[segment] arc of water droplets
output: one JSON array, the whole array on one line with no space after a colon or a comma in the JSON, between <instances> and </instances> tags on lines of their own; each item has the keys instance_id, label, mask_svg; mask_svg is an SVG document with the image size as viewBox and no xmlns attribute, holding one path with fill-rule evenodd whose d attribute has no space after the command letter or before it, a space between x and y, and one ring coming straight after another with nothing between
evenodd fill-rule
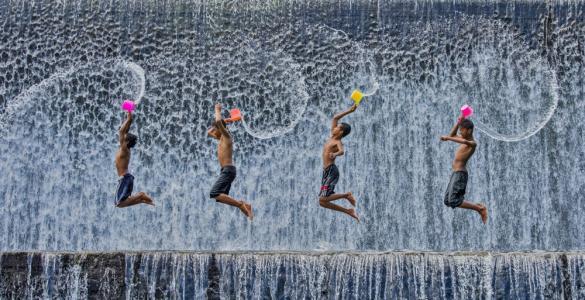
<instances>
[{"instance_id":1,"label":"arc of water droplets","mask_svg":"<svg viewBox=\"0 0 585 300\"><path fill-rule=\"evenodd\" d=\"M242 126L245 131L252 136L259 139L269 139L283 135L293 130L303 117L309 102L309 94L308 94L304 78L301 71L301 66L287 53L280 50L272 51L272 53L279 55L290 61L291 66L290 70L295 73L295 77L299 79L294 81L292 84L296 86L297 97L295 101L300 102L299 107L301 107L296 114L294 119L286 126L278 129L266 132L253 129L246 121L246 114L250 115L254 113L250 112L246 112L245 108L241 110L242 114L241 119ZM167 62L168 58L160 58L156 57L147 60L147 64ZM237 98L244 95L243 93L235 93L227 96L224 98ZM235 127L230 130L235 133L239 127ZM140 74L144 77L144 73L137 73ZM278 55L274 57L279 57Z\"/></svg>"},{"instance_id":2,"label":"arc of water droplets","mask_svg":"<svg viewBox=\"0 0 585 300\"><path fill-rule=\"evenodd\" d=\"M300 65L295 62L293 58L287 55L287 59L291 60L292 69L297 79L293 84L296 85L296 89L298 97L297 101L299 101L301 109L298 110L294 119L287 126L268 132L263 132L255 130L247 123L245 118L246 114L245 110L242 110L242 125L245 131L252 136L259 139L268 139L280 136L292 131L301 120L305 112L309 102L309 94L308 94L304 78L302 74ZM286 55L283 51L278 51L279 54Z\"/></svg>"},{"instance_id":3,"label":"arc of water droplets","mask_svg":"<svg viewBox=\"0 0 585 300\"><path fill-rule=\"evenodd\" d=\"M35 85L34 85L7 102L6 108L4 114L0 118L0 131L7 130L10 121L14 114L24 105L29 101L33 101L32 97L34 94L47 88L49 84L50 84L56 80L64 78L89 65L104 63L120 64L133 72L136 78L139 83L139 87L137 95L134 100L136 104L140 103L145 93L145 86L146 82L145 77L145 71L138 64L120 59L115 59L113 60L109 60L101 61L71 68L65 71L57 72L46 79Z\"/></svg>"},{"instance_id":4,"label":"arc of water droplets","mask_svg":"<svg viewBox=\"0 0 585 300\"><path fill-rule=\"evenodd\" d=\"M376 65L375 64L371 57L366 57L367 55L365 49L362 47L356 42L351 40L351 39L347 33L342 30L333 28L327 25L322 25L323 27L333 31L336 33L340 33L358 48L360 53L363 57L362 59L365 61L370 61L368 62L372 65ZM371 90L369 91L363 91L363 96L365 97L374 95L378 90L380 86L378 81L374 79L374 76L372 76L373 80L373 85Z\"/></svg>"},{"instance_id":5,"label":"arc of water droplets","mask_svg":"<svg viewBox=\"0 0 585 300\"><path fill-rule=\"evenodd\" d=\"M134 101L137 105L138 104L140 103L145 93L145 88L146 84L145 73L144 69L138 65L132 62L126 61L121 61L121 63L133 71L138 80L136 80L140 83L137 97L135 97Z\"/></svg>"},{"instance_id":6,"label":"arc of water droplets","mask_svg":"<svg viewBox=\"0 0 585 300\"><path fill-rule=\"evenodd\" d=\"M332 31L337 34L344 36L354 46L358 49L358 56L361 56L361 60L365 63L367 62L373 66L377 66L371 56L368 56L365 49L357 42L352 40L346 32L342 30L333 28L327 25L321 25L322 27ZM377 81L376 74L373 74L375 71L370 71L368 75L370 75L372 82L372 86L370 90L366 90L362 91L362 97L368 97L373 95L379 90L380 86L379 82Z\"/></svg>"},{"instance_id":7,"label":"arc of water droplets","mask_svg":"<svg viewBox=\"0 0 585 300\"><path fill-rule=\"evenodd\" d=\"M374 95L378 90L379 88L379 83L376 81L375 81L371 90L369 91L364 91L363 96L366 97Z\"/></svg>"},{"instance_id":8,"label":"arc of water droplets","mask_svg":"<svg viewBox=\"0 0 585 300\"><path fill-rule=\"evenodd\" d=\"M302 109L297 113L297 117L287 126L279 130L264 134L262 133L256 132L252 129L249 126L246 122L243 113L242 118L242 124L247 133L257 138L262 139L267 139L285 134L289 132L295 128L302 118L308 106L309 97L304 81L300 81L302 86L300 90L304 99ZM365 97L374 95L378 91L379 87L379 82L375 81L371 90L367 91L364 91L363 96ZM343 31L339 30L331 29L333 30L342 32L346 35ZM321 112L319 115L325 116Z\"/></svg>"},{"instance_id":9,"label":"arc of water droplets","mask_svg":"<svg viewBox=\"0 0 585 300\"><path fill-rule=\"evenodd\" d=\"M246 132L252 136L259 139L267 139L279 136L287 133L293 130L300 121L305 112L308 105L309 97L304 80L299 68L298 64L294 64L295 71L300 79L295 83L299 85L297 88L299 97L302 102L301 107L302 107L297 113L294 119L290 123L290 124L280 129L265 133L254 131L248 124L245 119L245 111L243 112L242 117L242 124Z\"/></svg>"},{"instance_id":10,"label":"arc of water droplets","mask_svg":"<svg viewBox=\"0 0 585 300\"><path fill-rule=\"evenodd\" d=\"M558 91L558 82L554 72L548 68L551 77L550 86L551 84L552 103L546 111L542 120L522 133L513 135L506 135L498 133L496 130L492 129L486 124L474 119L477 129L494 139L507 142L517 142L528 138L539 132L549 122L557 108L559 100ZM376 93L379 87L378 81L374 82L372 90L364 93L363 96L370 96ZM348 35L344 31L336 29L326 25L322 25L325 27L348 38Z\"/></svg>"},{"instance_id":11,"label":"arc of water droplets","mask_svg":"<svg viewBox=\"0 0 585 300\"><path fill-rule=\"evenodd\" d=\"M558 106L559 99L558 90L559 88L557 79L554 71L550 69L547 64L543 64L548 68L551 78L549 84L551 85L552 103L544 115L544 117L541 122L539 122L532 126L522 133L518 134L510 135L499 134L496 130L492 129L487 125L478 120L473 119L477 129L484 133L488 136L494 139L506 142L515 142L527 139L537 133L546 126L554 114Z\"/></svg>"},{"instance_id":12,"label":"arc of water droplets","mask_svg":"<svg viewBox=\"0 0 585 300\"><path fill-rule=\"evenodd\" d=\"M303 117L309 102L309 95L306 88L305 79L301 71L301 66L287 53L279 50L274 52L275 57L284 56L284 58L290 60L291 64L290 72L291 70L297 79L292 84L296 85L295 89L296 89L298 97L297 101L300 101L301 109L298 110L293 120L285 127L267 132L263 132L255 130L247 123L245 117L246 113L244 109L242 112L242 125L245 131L252 136L259 139L268 139L283 135L293 130Z\"/></svg>"}]
</instances>

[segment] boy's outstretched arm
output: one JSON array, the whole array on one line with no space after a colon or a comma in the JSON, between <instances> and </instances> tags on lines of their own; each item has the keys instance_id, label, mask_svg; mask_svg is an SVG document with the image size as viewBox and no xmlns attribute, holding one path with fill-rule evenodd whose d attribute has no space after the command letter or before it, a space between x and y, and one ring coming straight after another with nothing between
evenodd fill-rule
<instances>
[{"instance_id":1,"label":"boy's outstretched arm","mask_svg":"<svg viewBox=\"0 0 585 300\"><path fill-rule=\"evenodd\" d=\"M229 138L231 137L229 133L226 129L222 121L221 114L221 103L220 105L219 103L215 105L215 120L214 124L219 131L222 135Z\"/></svg>"},{"instance_id":2,"label":"boy's outstretched arm","mask_svg":"<svg viewBox=\"0 0 585 300\"><path fill-rule=\"evenodd\" d=\"M462 115L458 117L457 122L453 127L450 132L448 136L453 137L455 137L459 128L460 124L464 117Z\"/></svg>"},{"instance_id":3,"label":"boy's outstretched arm","mask_svg":"<svg viewBox=\"0 0 585 300\"><path fill-rule=\"evenodd\" d=\"M120 145L124 145L123 144L126 138L126 135L129 131L130 127L132 123L132 116L131 112L127 112L127 117L125 121L122 125L119 130L119 139Z\"/></svg>"},{"instance_id":4,"label":"boy's outstretched arm","mask_svg":"<svg viewBox=\"0 0 585 300\"><path fill-rule=\"evenodd\" d=\"M475 141L468 140L463 138L450 136L441 136L441 141L452 141L457 143L464 144L469 146L474 147L477 145Z\"/></svg>"},{"instance_id":5,"label":"boy's outstretched arm","mask_svg":"<svg viewBox=\"0 0 585 300\"><path fill-rule=\"evenodd\" d=\"M331 130L333 130L338 125L338 121L345 116L353 112L357 109L357 106L354 104L347 110L343 112L337 114L333 117Z\"/></svg>"}]
</instances>

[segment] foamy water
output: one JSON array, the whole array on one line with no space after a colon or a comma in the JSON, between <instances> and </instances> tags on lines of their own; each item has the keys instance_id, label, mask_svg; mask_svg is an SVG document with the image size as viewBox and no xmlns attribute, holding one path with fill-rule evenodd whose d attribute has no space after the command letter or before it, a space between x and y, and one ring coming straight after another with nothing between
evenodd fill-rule
<instances>
[{"instance_id":1,"label":"foamy water","mask_svg":"<svg viewBox=\"0 0 585 300\"><path fill-rule=\"evenodd\" d=\"M326 1L288 2L155 2L100 3L90 8L72 0L0 3L0 41L0 126L0 250L167 250L373 250L406 249L439 251L462 250L572 250L585 248L583 185L584 172L583 131L583 31L580 2L555 6L551 13L539 3L443 2L346 2L338 6ZM475 108L477 152L470 162L469 200L486 203L490 211L490 223L483 225L476 214L443 206L443 195L448 182L455 145L438 141L454 124L460 106L467 103ZM347 154L337 160L342 175L336 191L353 191L362 223L317 206L322 169L321 148L328 135L332 115L352 105L349 95L356 88L367 94L357 111L343 120L352 125L352 132L344 141ZM245 121L229 126L235 139L234 158L238 173L231 194L254 204L256 219L248 223L238 211L209 199L209 190L219 173L215 142L205 136L213 117L213 105L219 101L226 109L241 108ZM132 131L140 136L130 166L135 179L135 190L152 194L158 206L115 209L112 204L117 182L113 161L117 145L117 131L125 116L118 106L126 98L139 102Z\"/></svg>"}]
</instances>

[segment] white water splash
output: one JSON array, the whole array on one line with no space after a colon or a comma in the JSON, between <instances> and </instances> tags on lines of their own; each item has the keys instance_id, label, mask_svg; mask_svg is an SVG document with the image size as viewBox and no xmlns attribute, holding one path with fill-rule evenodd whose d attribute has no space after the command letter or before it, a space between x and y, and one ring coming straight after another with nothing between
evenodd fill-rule
<instances>
[{"instance_id":1,"label":"white water splash","mask_svg":"<svg viewBox=\"0 0 585 300\"><path fill-rule=\"evenodd\" d=\"M483 46L475 48L471 56L459 70L461 84L454 90L461 88L476 111L473 120L477 125L477 129L494 139L507 142L515 142L524 140L536 134L547 124L554 114L559 102L558 83L555 73L544 59L537 52L530 50L527 44L522 37L515 34L501 22L489 21L482 21L478 26L486 28L480 41ZM486 30L491 27L495 27L501 30Z\"/></svg>"},{"instance_id":2,"label":"white water splash","mask_svg":"<svg viewBox=\"0 0 585 300\"><path fill-rule=\"evenodd\" d=\"M44 93L45 90L59 81L64 80L69 77L75 76L75 73L85 69L100 68L100 66L107 68L113 67L114 68L121 67L127 70L130 70L133 75L136 88L134 100L138 105L144 96L146 83L145 76L145 71L138 65L132 62L120 59L107 60L88 63L84 65L73 67L64 71L59 71L37 84L32 86L12 99L8 99L5 111L0 117L0 131L9 130L11 121L18 113L25 113L36 100L36 95ZM119 103L124 99L117 99Z\"/></svg>"},{"instance_id":3,"label":"white water splash","mask_svg":"<svg viewBox=\"0 0 585 300\"><path fill-rule=\"evenodd\" d=\"M135 81L138 82L138 91L136 91L136 95L137 95L134 99L135 104L139 105L145 93L146 84L145 73L144 69L135 63L127 61L121 60L117 62L123 65L129 69L133 71L133 75L135 76Z\"/></svg>"},{"instance_id":4,"label":"white water splash","mask_svg":"<svg viewBox=\"0 0 585 300\"><path fill-rule=\"evenodd\" d=\"M277 128L273 129L254 129L246 120L246 116L255 114L254 109L249 109L245 107L242 108L242 124L246 132L252 136L259 139L268 139L281 136L293 130L302 118L308 105L309 97L299 65L290 57L281 52L275 52L273 57L279 57L283 60L287 60L286 65L288 66L287 70L279 70L289 75L292 81L287 82L287 92L282 94L287 98L271 99L267 99L275 104L284 102L287 103L296 103L289 106L290 110L285 114L293 114L292 120L285 124L279 124ZM274 65L279 65L279 62L273 62ZM275 95L276 98L281 95ZM280 109L278 106L274 109Z\"/></svg>"},{"instance_id":5,"label":"white water splash","mask_svg":"<svg viewBox=\"0 0 585 300\"><path fill-rule=\"evenodd\" d=\"M537 121L529 126L526 130L518 134L504 134L500 133L495 129L484 123L478 120L473 119L477 129L494 139L506 142L518 142L527 139L536 134L547 125L557 109L559 101L558 88L558 84L554 72L550 71L550 75L551 81L546 83L550 84L551 102L548 107Z\"/></svg>"}]
</instances>

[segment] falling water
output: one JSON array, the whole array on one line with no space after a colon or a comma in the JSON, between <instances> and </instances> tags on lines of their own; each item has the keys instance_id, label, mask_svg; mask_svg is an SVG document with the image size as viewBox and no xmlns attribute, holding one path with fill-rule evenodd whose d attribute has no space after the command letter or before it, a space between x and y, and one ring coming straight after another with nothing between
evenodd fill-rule
<instances>
[{"instance_id":1,"label":"falling water","mask_svg":"<svg viewBox=\"0 0 585 300\"><path fill-rule=\"evenodd\" d=\"M325 1L114 1L0 0L0 243L0 298L52 299L102 298L204 298L251 299L266 298L382 299L389 298L454 299L549 298L580 299L585 297L583 250L585 246L585 201L584 100L585 3L581 1ZM369 94L355 113L343 120L353 125L352 133L344 140L347 154L337 160L342 174L337 190L354 192L362 223L317 206L321 169L320 149L328 134L331 115L352 105L348 95L356 88ZM455 145L439 142L439 136L450 131L460 106L466 103L475 107L477 150L470 163L469 200L487 203L491 215L487 226L480 223L478 214L446 208L442 202ZM243 110L244 122L230 126L235 142L234 157L238 172L231 194L254 204L256 219L249 223L238 211L209 199L209 189L219 173L215 142L206 137L216 102ZM135 178L135 190L150 193L158 206L117 209L112 203L117 181L113 163L118 129L124 117L118 105L126 98L139 101L132 130L140 137L130 165ZM213 254L204 252L147 252L143 250L217 251ZM75 254L45 251L101 251ZM549 251L505 254L497 251L534 251ZM370 252L406 249L413 252Z\"/></svg>"},{"instance_id":2,"label":"falling water","mask_svg":"<svg viewBox=\"0 0 585 300\"><path fill-rule=\"evenodd\" d=\"M348 2L339 6L327 1L284 2L106 1L38 1L0 1L0 77L1 180L0 185L0 250L83 250L150 249L225 250L248 249L273 250L413 249L418 250L583 250L585 238L583 210L583 113L583 2L542 3L534 2ZM352 191L358 198L359 225L345 216L320 208L317 203L321 171L320 153L332 115L350 105L349 95L356 87L370 94L347 120L354 128L345 141L346 155L338 160L342 175L337 191ZM491 213L488 225L481 225L478 216L467 211L447 209L441 201L449 177L454 145L437 141L452 126L459 106L466 103L475 107L479 148L470 164L469 200L485 202ZM244 122L231 126L235 141L235 163L239 171L231 193L253 203L257 219L248 223L237 210L216 203L207 195L218 174L215 142L206 137L215 102L242 109ZM140 136L131 164L137 190L154 196L157 207L113 208L113 197L117 181L113 166L118 128L124 117L118 106L127 97L140 101L132 131Z\"/></svg>"},{"instance_id":3,"label":"falling water","mask_svg":"<svg viewBox=\"0 0 585 300\"><path fill-rule=\"evenodd\" d=\"M582 253L441 253L299 253L192 253L147 252L143 253L88 253L84 254L50 253L12 253L3 255L0 286L0 297L19 299L85 299L88 295L102 299L328 299L582 299L585 294L584 260ZM16 268L22 263L23 269Z\"/></svg>"}]
</instances>

